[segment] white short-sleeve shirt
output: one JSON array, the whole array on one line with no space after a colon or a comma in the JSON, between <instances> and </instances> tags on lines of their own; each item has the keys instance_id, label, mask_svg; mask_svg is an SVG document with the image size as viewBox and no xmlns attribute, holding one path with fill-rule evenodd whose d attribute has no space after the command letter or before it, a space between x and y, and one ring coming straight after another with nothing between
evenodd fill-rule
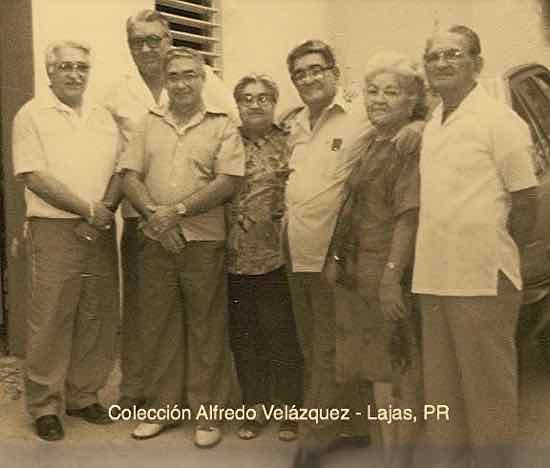
<instances>
[{"instance_id":1,"label":"white short-sleeve shirt","mask_svg":"<svg viewBox=\"0 0 550 468\"><path fill-rule=\"evenodd\" d=\"M345 196L345 182L360 154L357 150L357 144L371 126L367 119L363 109L350 105L339 92L332 103L323 113L314 128L310 129L309 116L309 109L305 107L282 123L289 126L290 134L289 145L292 149L289 165L291 171L287 186L287 223L289 248L294 272L320 272L323 268L327 252L339 212Z\"/></svg>"},{"instance_id":2,"label":"white short-sleeve shirt","mask_svg":"<svg viewBox=\"0 0 550 468\"><path fill-rule=\"evenodd\" d=\"M412 292L446 296L475 296L496 295L498 271L503 271L519 290L522 286L518 248L508 232L507 224L510 207L510 193L538 185L530 152L532 144L528 126L512 109L488 96L479 84L442 125L442 105L437 108L424 131L420 161L421 182L419 223L417 237Z\"/></svg>"},{"instance_id":3,"label":"white short-sleeve shirt","mask_svg":"<svg viewBox=\"0 0 550 468\"><path fill-rule=\"evenodd\" d=\"M90 202L100 200L104 197L106 189L115 170L121 143L118 129L110 113L102 106L84 101L81 117L70 107L64 104L51 91L46 95L28 102L17 112L13 125L13 162L15 175L38 171L47 171L80 197ZM55 208L28 189L24 189L27 208L27 217L66 218L78 218L78 215Z\"/></svg>"}]
</instances>

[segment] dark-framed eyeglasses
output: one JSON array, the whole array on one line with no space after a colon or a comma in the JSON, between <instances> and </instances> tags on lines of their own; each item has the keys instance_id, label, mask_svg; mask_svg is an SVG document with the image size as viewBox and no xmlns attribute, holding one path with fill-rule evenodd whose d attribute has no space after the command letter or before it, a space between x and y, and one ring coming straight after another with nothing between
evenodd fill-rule
<instances>
[{"instance_id":1,"label":"dark-framed eyeglasses","mask_svg":"<svg viewBox=\"0 0 550 468\"><path fill-rule=\"evenodd\" d=\"M262 107L267 107L273 104L274 100L273 96L266 94L253 95L251 94L244 94L238 97L238 104L247 107L251 107L255 103Z\"/></svg>"},{"instance_id":2,"label":"dark-framed eyeglasses","mask_svg":"<svg viewBox=\"0 0 550 468\"><path fill-rule=\"evenodd\" d=\"M167 82L172 83L176 83L180 81L185 82L183 83L189 84L195 81L201 77L198 73L190 71L191 72L175 73L167 73L166 78Z\"/></svg>"},{"instance_id":3,"label":"dark-framed eyeglasses","mask_svg":"<svg viewBox=\"0 0 550 468\"><path fill-rule=\"evenodd\" d=\"M449 48L425 53L423 57L425 63L429 65L433 64L437 62L441 59L443 59L447 62L454 63L459 61L466 56L466 52L462 50L453 48Z\"/></svg>"},{"instance_id":4,"label":"dark-framed eyeglasses","mask_svg":"<svg viewBox=\"0 0 550 468\"><path fill-rule=\"evenodd\" d=\"M161 36L154 34L141 37L134 37L130 38L129 43L131 49L137 50L141 50L146 43L150 49L154 49L159 48L164 36Z\"/></svg>"},{"instance_id":5,"label":"dark-framed eyeglasses","mask_svg":"<svg viewBox=\"0 0 550 468\"><path fill-rule=\"evenodd\" d=\"M62 61L64 62L59 62L55 64L56 70L65 73L69 73L75 71L81 74L85 74L88 73L91 67L89 63L83 62L76 62Z\"/></svg>"},{"instance_id":6,"label":"dark-framed eyeglasses","mask_svg":"<svg viewBox=\"0 0 550 468\"><path fill-rule=\"evenodd\" d=\"M305 81L309 77L315 80L323 78L325 72L334 68L334 66L328 66L314 65L305 69L294 71L291 75L292 80L296 83L300 83Z\"/></svg>"}]
</instances>

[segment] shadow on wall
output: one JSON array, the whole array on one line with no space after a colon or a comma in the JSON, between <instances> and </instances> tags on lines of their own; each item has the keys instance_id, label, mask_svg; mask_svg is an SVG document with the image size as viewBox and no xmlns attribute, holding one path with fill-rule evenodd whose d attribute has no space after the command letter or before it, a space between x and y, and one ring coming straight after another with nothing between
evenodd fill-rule
<instances>
[{"instance_id":1,"label":"shadow on wall","mask_svg":"<svg viewBox=\"0 0 550 468\"><path fill-rule=\"evenodd\" d=\"M543 36L547 44L550 45L550 0L539 0L540 6L540 10L542 18Z\"/></svg>"}]
</instances>

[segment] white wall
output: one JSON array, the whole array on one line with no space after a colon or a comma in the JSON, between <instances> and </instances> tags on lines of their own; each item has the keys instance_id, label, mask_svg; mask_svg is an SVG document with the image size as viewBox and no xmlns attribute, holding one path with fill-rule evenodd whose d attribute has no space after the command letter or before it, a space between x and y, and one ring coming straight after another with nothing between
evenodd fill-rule
<instances>
[{"instance_id":1,"label":"white wall","mask_svg":"<svg viewBox=\"0 0 550 468\"><path fill-rule=\"evenodd\" d=\"M550 66L550 47L545 41L540 12L540 0L244 0L218 0L221 10L224 80L231 90L240 77L249 72L262 72L271 75L281 88L280 111L299 101L286 69L286 57L291 48L307 39L318 38L329 42L336 50L344 84L358 86L364 65L370 55L381 48L397 50L420 59L426 38L438 24L462 23L473 26L481 36L486 62L486 72L490 73L514 64L530 61L539 61ZM52 40L63 38L79 38L91 43L95 53L95 62L89 90L98 95L132 65L125 38L125 18L141 9L154 7L154 0L33 0L34 51L35 55L37 93L48 83L43 64L44 47Z\"/></svg>"},{"instance_id":2,"label":"white wall","mask_svg":"<svg viewBox=\"0 0 550 468\"><path fill-rule=\"evenodd\" d=\"M489 75L503 68L527 62L538 62L550 67L550 44L546 42L541 11L541 0L483 0L478 3L474 9L473 27L479 32L482 41L483 55L485 59L485 70Z\"/></svg>"},{"instance_id":3,"label":"white wall","mask_svg":"<svg viewBox=\"0 0 550 468\"><path fill-rule=\"evenodd\" d=\"M336 26L341 39L339 47L342 51L343 60L341 66L344 79L350 86L357 85L361 79L364 67L370 56L380 50L392 50L404 53L420 61L423 51L426 39L438 24L460 22L471 23L471 1L464 0L346 0L345 7L337 6L336 1L330 12L331 16L338 19Z\"/></svg>"},{"instance_id":4,"label":"white wall","mask_svg":"<svg viewBox=\"0 0 550 468\"><path fill-rule=\"evenodd\" d=\"M41 94L48 83L44 62L44 50L50 41L62 39L77 39L86 41L91 45L94 55L94 61L88 91L98 97L131 66L132 62L126 41L125 20L131 15L142 9L153 8L154 0L33 0L33 36L35 68L35 92Z\"/></svg>"},{"instance_id":5,"label":"white wall","mask_svg":"<svg viewBox=\"0 0 550 468\"><path fill-rule=\"evenodd\" d=\"M293 47L306 40L315 38L330 41L331 37L330 32L328 11L330 0L220 0L222 7L222 17L223 29L222 33L223 53L224 81L232 88L241 77L250 72L265 73L271 76L280 87L281 97L278 108L280 112L299 100L288 74L286 63L287 54Z\"/></svg>"}]
</instances>

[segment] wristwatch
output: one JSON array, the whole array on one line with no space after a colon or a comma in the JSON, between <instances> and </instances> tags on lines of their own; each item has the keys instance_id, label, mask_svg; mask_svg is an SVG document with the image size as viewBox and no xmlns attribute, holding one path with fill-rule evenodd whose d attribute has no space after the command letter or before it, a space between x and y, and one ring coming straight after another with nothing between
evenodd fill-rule
<instances>
[{"instance_id":1,"label":"wristwatch","mask_svg":"<svg viewBox=\"0 0 550 468\"><path fill-rule=\"evenodd\" d=\"M183 216L185 216L187 211L186 205L183 203L179 203L175 205L176 213L177 214Z\"/></svg>"},{"instance_id":2,"label":"wristwatch","mask_svg":"<svg viewBox=\"0 0 550 468\"><path fill-rule=\"evenodd\" d=\"M389 270L396 271L398 266L396 263L392 262L388 262L387 261L386 266Z\"/></svg>"}]
</instances>

